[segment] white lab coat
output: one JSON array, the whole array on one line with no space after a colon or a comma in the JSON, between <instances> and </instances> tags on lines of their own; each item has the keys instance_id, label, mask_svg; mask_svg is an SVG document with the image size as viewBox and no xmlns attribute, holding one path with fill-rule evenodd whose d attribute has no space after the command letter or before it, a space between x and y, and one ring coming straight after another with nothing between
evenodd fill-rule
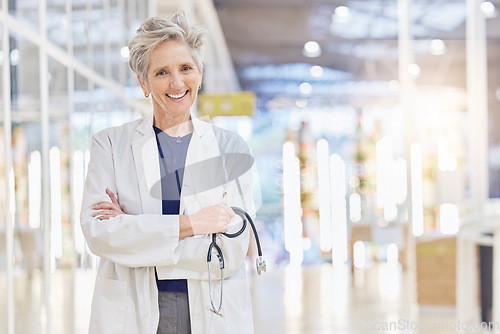
<instances>
[{"instance_id":1,"label":"white lab coat","mask_svg":"<svg viewBox=\"0 0 500 334\"><path fill-rule=\"evenodd\" d=\"M121 126L104 130L93 137L89 167L84 191L81 215L82 229L90 250L100 258L93 297L89 332L93 334L131 333L138 334L156 333L159 319L158 295L155 278L155 265L160 279L187 279L192 333L253 333L252 309L244 262L248 248L250 227L239 237L230 239L223 236L218 236L218 245L222 248L225 260L222 317L211 312L208 285L207 252L211 239L210 235L189 237L179 241L179 220L177 215L162 215L159 159L152 114ZM186 167L182 187L180 210L181 214L192 214L204 207L222 202L230 206L241 207L251 215L255 216L255 207L253 202L251 170L238 178L239 185L234 180L209 190L202 189L203 179L214 177L223 172L226 178L229 172L224 168L191 169ZM214 127L192 116L194 129L187 153L186 166L219 156L224 152L249 153L246 143L234 133ZM102 221L92 217L92 206L103 201L110 201L105 192L107 187L117 195L120 206L126 214ZM216 256L212 256L212 293L214 297L214 306L218 306L220 287L219 283L220 273ZM235 216L230 225L230 232L238 230L241 225Z\"/></svg>"}]
</instances>

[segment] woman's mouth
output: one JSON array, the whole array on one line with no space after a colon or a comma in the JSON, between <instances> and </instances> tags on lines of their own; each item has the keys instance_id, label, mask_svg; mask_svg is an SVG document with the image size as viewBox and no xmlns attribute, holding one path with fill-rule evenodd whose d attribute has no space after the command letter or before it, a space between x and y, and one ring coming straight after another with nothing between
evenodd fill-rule
<instances>
[{"instance_id":1,"label":"woman's mouth","mask_svg":"<svg viewBox=\"0 0 500 334\"><path fill-rule=\"evenodd\" d=\"M174 99L179 99L185 96L188 92L188 90L183 93L179 94L166 94L169 98Z\"/></svg>"}]
</instances>

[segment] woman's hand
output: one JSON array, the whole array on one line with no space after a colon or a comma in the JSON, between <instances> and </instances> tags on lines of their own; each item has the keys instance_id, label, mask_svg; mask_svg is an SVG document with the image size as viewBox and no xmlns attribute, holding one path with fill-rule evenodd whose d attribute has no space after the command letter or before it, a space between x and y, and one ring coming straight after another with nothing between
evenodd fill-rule
<instances>
[{"instance_id":1,"label":"woman's hand","mask_svg":"<svg viewBox=\"0 0 500 334\"><path fill-rule=\"evenodd\" d=\"M190 227L194 235L198 234L202 234L223 233L227 231L228 225L231 219L235 214L231 208L226 205L222 204L217 204L212 206L206 207L194 214L187 216L187 223L190 224Z\"/></svg>"},{"instance_id":2,"label":"woman's hand","mask_svg":"<svg viewBox=\"0 0 500 334\"><path fill-rule=\"evenodd\" d=\"M92 215L100 220L106 220L114 217L120 214L126 214L122 210L113 192L107 188L106 193L109 197L111 199L111 203L107 202L101 202L93 206L93 210L99 210Z\"/></svg>"}]
</instances>

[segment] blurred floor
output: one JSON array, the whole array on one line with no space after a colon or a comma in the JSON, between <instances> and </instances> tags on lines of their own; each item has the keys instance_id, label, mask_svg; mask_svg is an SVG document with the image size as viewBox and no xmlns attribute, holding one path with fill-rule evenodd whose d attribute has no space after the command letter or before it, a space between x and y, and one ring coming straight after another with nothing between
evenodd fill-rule
<instances>
[{"instance_id":1,"label":"blurred floor","mask_svg":"<svg viewBox=\"0 0 500 334\"><path fill-rule=\"evenodd\" d=\"M392 266L385 264L376 264L365 270L357 270L353 273L346 267L335 269L329 264L311 266L270 268L269 272L251 277L251 286L254 302L255 332L259 334L332 333L338 334L353 333L479 333L469 328L458 328L461 324L456 321L453 308L419 308L410 302L411 298L412 284L401 271L399 266ZM73 282L71 270L58 270L52 275L51 318L51 333L87 333L87 329L94 277L92 270L77 269ZM21 273L15 278L16 310L16 334L32 334L44 333L42 301L40 273L36 271L30 283ZM6 305L5 298L0 298L0 333L6 332ZM1 286L5 288L5 277L3 271L0 275Z\"/></svg>"},{"instance_id":2,"label":"blurred floor","mask_svg":"<svg viewBox=\"0 0 500 334\"><path fill-rule=\"evenodd\" d=\"M377 264L366 270L356 270L353 274L348 267L334 268L329 264L318 266L306 266L298 268L288 267L270 273L265 277L254 280L254 294L256 302L255 312L257 325L255 333L334 333L338 334L349 333L413 333L405 330L407 326L398 324L394 331L384 329L384 325L390 326L390 322L416 321L416 307L410 307L408 283L404 283L399 266L389 266L385 264ZM452 314L449 309L444 312L445 319L452 320ZM443 333L441 330L427 333Z\"/></svg>"}]
</instances>

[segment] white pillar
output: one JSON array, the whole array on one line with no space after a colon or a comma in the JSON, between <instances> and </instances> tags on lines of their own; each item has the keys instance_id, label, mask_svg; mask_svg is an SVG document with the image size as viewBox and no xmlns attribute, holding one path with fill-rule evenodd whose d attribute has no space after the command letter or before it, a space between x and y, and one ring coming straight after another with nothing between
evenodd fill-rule
<instances>
[{"instance_id":1,"label":"white pillar","mask_svg":"<svg viewBox=\"0 0 500 334\"><path fill-rule=\"evenodd\" d=\"M330 192L331 208L332 230L332 261L334 268L342 267L345 263L347 259L347 223L346 200L346 169L345 164L341 157L337 154L332 154L330 158Z\"/></svg>"},{"instance_id":2,"label":"white pillar","mask_svg":"<svg viewBox=\"0 0 500 334\"><path fill-rule=\"evenodd\" d=\"M198 0L197 3L199 12L203 14L204 23L209 31L209 36L211 40L209 53L213 51L213 58L209 58L207 62L206 76L212 77L213 81L206 77L205 79L207 91L213 92L217 91L221 92L239 91L241 89L236 72L234 68L233 63L222 29L217 12L214 6L213 1L209 0Z\"/></svg>"},{"instance_id":3,"label":"white pillar","mask_svg":"<svg viewBox=\"0 0 500 334\"><path fill-rule=\"evenodd\" d=\"M290 253L290 264L295 265L300 265L303 261L303 230L301 218L302 216L302 210L300 200L300 163L295 154L294 144L291 142L286 142L283 146L283 216L284 226L285 248Z\"/></svg>"},{"instance_id":4,"label":"white pillar","mask_svg":"<svg viewBox=\"0 0 500 334\"><path fill-rule=\"evenodd\" d=\"M50 179L49 152L50 140L49 117L49 99L48 72L48 57L46 47L47 40L46 25L46 0L39 0L39 28L41 41L39 48L39 66L40 88L41 131L42 182L42 218L43 240L43 316L45 333L51 333L50 308L51 280L51 230L50 213L51 209L50 202Z\"/></svg>"},{"instance_id":5,"label":"white pillar","mask_svg":"<svg viewBox=\"0 0 500 334\"><path fill-rule=\"evenodd\" d=\"M108 33L103 34L104 58L104 77L109 80L112 80L112 73L111 68L112 70L111 57L111 44ZM109 17L110 19L110 0L103 0L103 19L106 23L105 22L105 27L110 27ZM68 22L68 24L72 25L72 22ZM70 26L67 28L71 30ZM69 54L69 49L68 52Z\"/></svg>"},{"instance_id":6,"label":"white pillar","mask_svg":"<svg viewBox=\"0 0 500 334\"><path fill-rule=\"evenodd\" d=\"M324 139L317 140L318 181L318 191L319 213L319 224L320 246L322 252L325 253L332 251L332 224L331 205L330 182L330 166L329 161L330 157L328 140Z\"/></svg>"},{"instance_id":7,"label":"white pillar","mask_svg":"<svg viewBox=\"0 0 500 334\"><path fill-rule=\"evenodd\" d=\"M466 49L467 88L468 96L468 145L467 154L470 173L470 191L471 211L481 211L485 202L488 198L488 130L487 83L487 71L486 37L485 18L480 7L482 0L467 0Z\"/></svg>"},{"instance_id":8,"label":"white pillar","mask_svg":"<svg viewBox=\"0 0 500 334\"><path fill-rule=\"evenodd\" d=\"M13 240L14 230L14 221L15 199L13 170L12 143L12 136L11 131L12 127L11 114L11 95L10 64L9 30L6 23L6 17L8 13L8 0L2 0L2 35L3 67L2 71L3 99L3 118L5 154L5 183L6 189L4 190L6 197L5 223L6 255L6 289L5 293L7 305L7 334L14 334L15 330L15 325L14 282L13 278L14 252Z\"/></svg>"},{"instance_id":9,"label":"white pillar","mask_svg":"<svg viewBox=\"0 0 500 334\"><path fill-rule=\"evenodd\" d=\"M73 333L76 333L76 285L75 278L76 280L77 259L75 245L75 228L79 228L76 225L74 212L75 208L72 201L70 204L71 210L70 220L71 228L71 243L74 247L73 252L73 258L71 266L72 270L72 286L71 303L72 325ZM72 0L66 0L66 5L65 9L67 30L66 33L67 40L66 51L69 57L72 58L74 53L72 13L73 11ZM75 75L74 68L68 65L67 70L67 121L71 122L74 109L74 85ZM69 146L68 148L70 153L69 158L69 170L72 171L74 164L73 157L74 145L72 133L73 126L70 126L69 131ZM74 190L74 180L71 172L70 181L70 193L73 194Z\"/></svg>"},{"instance_id":10,"label":"white pillar","mask_svg":"<svg viewBox=\"0 0 500 334\"><path fill-rule=\"evenodd\" d=\"M157 5L158 7L157 0L149 0L148 3L148 8L147 13L148 11L148 17L157 16L158 14L158 12Z\"/></svg>"},{"instance_id":11,"label":"white pillar","mask_svg":"<svg viewBox=\"0 0 500 334\"><path fill-rule=\"evenodd\" d=\"M414 139L414 136L411 130L413 121L413 104L416 92L415 79L409 74L409 66L415 62L413 44L412 23L410 11L412 0L398 0L398 42L399 64L399 73L401 105L405 114L405 120L406 136L405 140L406 156L406 161L411 162L411 145ZM415 238L413 234L413 218L411 215L412 202L411 175L411 163L407 163L407 175L408 193L406 201L406 207L410 214L410 219L407 226L406 233L406 259L408 275L409 291L409 300L416 303L416 268L415 245Z\"/></svg>"},{"instance_id":12,"label":"white pillar","mask_svg":"<svg viewBox=\"0 0 500 334\"><path fill-rule=\"evenodd\" d=\"M128 70L128 63L124 61L120 61L119 66L118 83L122 86L126 86L126 81ZM122 19L125 18L125 0L117 0L118 17ZM128 36L126 30L127 29L123 29L120 34L119 38L120 48L128 46Z\"/></svg>"},{"instance_id":13,"label":"white pillar","mask_svg":"<svg viewBox=\"0 0 500 334\"><path fill-rule=\"evenodd\" d=\"M194 7L195 9L194 1L192 0L181 0L179 6L180 4L180 9L184 10L188 15L193 15L194 17Z\"/></svg>"}]
</instances>

